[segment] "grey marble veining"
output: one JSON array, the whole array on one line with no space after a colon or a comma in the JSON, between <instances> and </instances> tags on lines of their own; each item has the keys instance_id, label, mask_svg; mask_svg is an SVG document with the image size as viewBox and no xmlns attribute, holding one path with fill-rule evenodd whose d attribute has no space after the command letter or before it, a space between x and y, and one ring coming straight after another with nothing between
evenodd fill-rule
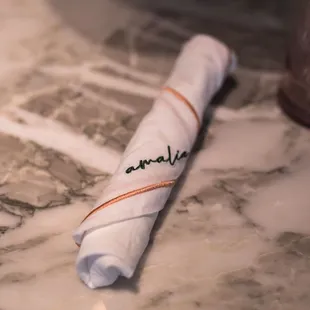
<instances>
[{"instance_id":1,"label":"grey marble veining","mask_svg":"<svg viewBox=\"0 0 310 310\"><path fill-rule=\"evenodd\" d=\"M190 10L186 13L172 2L152 2L89 1L87 7L79 1L38 1L4 0L2 5L0 38L4 47L0 52L1 79L0 106L0 310L103 309L102 302L108 310L204 309L231 310L301 310L309 308L310 256L310 214L308 185L310 180L310 133L284 117L276 104L276 90L282 75L287 12L277 1L222 1L198 1L193 6L188 0L181 3ZM156 224L149 246L132 280L121 279L109 288L91 291L80 282L75 272L76 247L71 237L72 231L91 207L107 182L127 144L144 115L148 112L183 42L195 32L206 32L218 37L234 48L240 57L240 65L233 78L228 81L230 91L219 99L221 105L215 109L211 124L202 131L184 177L180 181Z\"/></svg>"}]
</instances>

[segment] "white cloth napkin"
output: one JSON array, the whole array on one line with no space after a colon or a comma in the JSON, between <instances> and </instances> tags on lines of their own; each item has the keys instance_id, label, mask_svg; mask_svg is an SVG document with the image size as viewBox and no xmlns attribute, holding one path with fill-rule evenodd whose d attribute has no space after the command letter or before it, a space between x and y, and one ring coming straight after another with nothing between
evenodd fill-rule
<instances>
[{"instance_id":1,"label":"white cloth napkin","mask_svg":"<svg viewBox=\"0 0 310 310\"><path fill-rule=\"evenodd\" d=\"M234 65L234 56L227 47L216 39L203 35L196 35L184 45L169 79L150 112L145 116L125 151L120 164L93 210L77 229L74 234L74 240L80 247L76 265L79 276L88 287L93 288L111 285L120 275L128 278L132 276L139 261L149 241L149 236L159 212L165 205L175 181L179 177L183 170L192 147L196 138L205 109L210 100L221 86L226 75Z\"/></svg>"}]
</instances>

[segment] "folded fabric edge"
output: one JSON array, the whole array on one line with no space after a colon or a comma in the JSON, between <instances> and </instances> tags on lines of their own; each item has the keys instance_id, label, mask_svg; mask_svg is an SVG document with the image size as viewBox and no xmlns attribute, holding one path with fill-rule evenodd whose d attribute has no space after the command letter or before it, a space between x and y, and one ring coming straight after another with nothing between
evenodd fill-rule
<instances>
[{"instance_id":1,"label":"folded fabric edge","mask_svg":"<svg viewBox=\"0 0 310 310\"><path fill-rule=\"evenodd\" d=\"M127 224L120 231L117 224L99 229L87 234L82 243L76 262L76 268L80 278L88 287L93 288L111 285L120 276L131 278L141 257L148 245L151 232L158 215L158 213L133 219L125 223ZM124 231L129 233L124 235Z\"/></svg>"},{"instance_id":2,"label":"folded fabric edge","mask_svg":"<svg viewBox=\"0 0 310 310\"><path fill-rule=\"evenodd\" d=\"M134 270L129 268L118 258L114 256L104 255L99 255L92 257L87 256L81 259L76 261L76 268L81 279L89 288L94 289L99 287L108 286L114 283L120 275L129 278L133 276Z\"/></svg>"}]
</instances>

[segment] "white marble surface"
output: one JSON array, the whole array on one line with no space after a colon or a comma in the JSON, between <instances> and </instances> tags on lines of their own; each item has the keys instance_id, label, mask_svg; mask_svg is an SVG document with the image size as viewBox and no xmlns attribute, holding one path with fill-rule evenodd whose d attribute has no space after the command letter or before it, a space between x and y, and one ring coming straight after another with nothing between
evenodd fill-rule
<instances>
[{"instance_id":1,"label":"white marble surface","mask_svg":"<svg viewBox=\"0 0 310 310\"><path fill-rule=\"evenodd\" d=\"M75 25L85 17L73 21L57 6L57 2L2 0L0 37L3 47L0 52L1 79L0 112L0 273L0 310L104 309L111 310L165 309L270 310L287 309L308 310L310 275L310 228L309 185L310 177L310 133L287 120L277 108L275 98L277 84L281 76L281 59L274 56L278 51L266 51L263 46L246 40L247 36L239 24L234 28L218 21L207 24L223 40L228 37L235 48L253 50L252 54L241 53L241 65L235 76L238 86L223 100L226 105L216 109L211 126L201 136L187 173L158 222L150 245L133 279L122 279L110 288L92 291L80 282L75 272L76 247L71 237L72 232L97 198L141 118L148 110L183 40L204 23L177 22L145 12L128 11L128 7L119 3L125 16L114 21L101 42L97 39L101 23L89 28L89 33L97 31L92 40ZM281 21L266 11L270 22L264 28L276 29L280 41ZM241 16L245 1L237 1ZM112 9L110 2L102 1L101 6ZM218 14L226 11L216 7ZM246 17L243 26L248 29Z\"/></svg>"}]
</instances>

